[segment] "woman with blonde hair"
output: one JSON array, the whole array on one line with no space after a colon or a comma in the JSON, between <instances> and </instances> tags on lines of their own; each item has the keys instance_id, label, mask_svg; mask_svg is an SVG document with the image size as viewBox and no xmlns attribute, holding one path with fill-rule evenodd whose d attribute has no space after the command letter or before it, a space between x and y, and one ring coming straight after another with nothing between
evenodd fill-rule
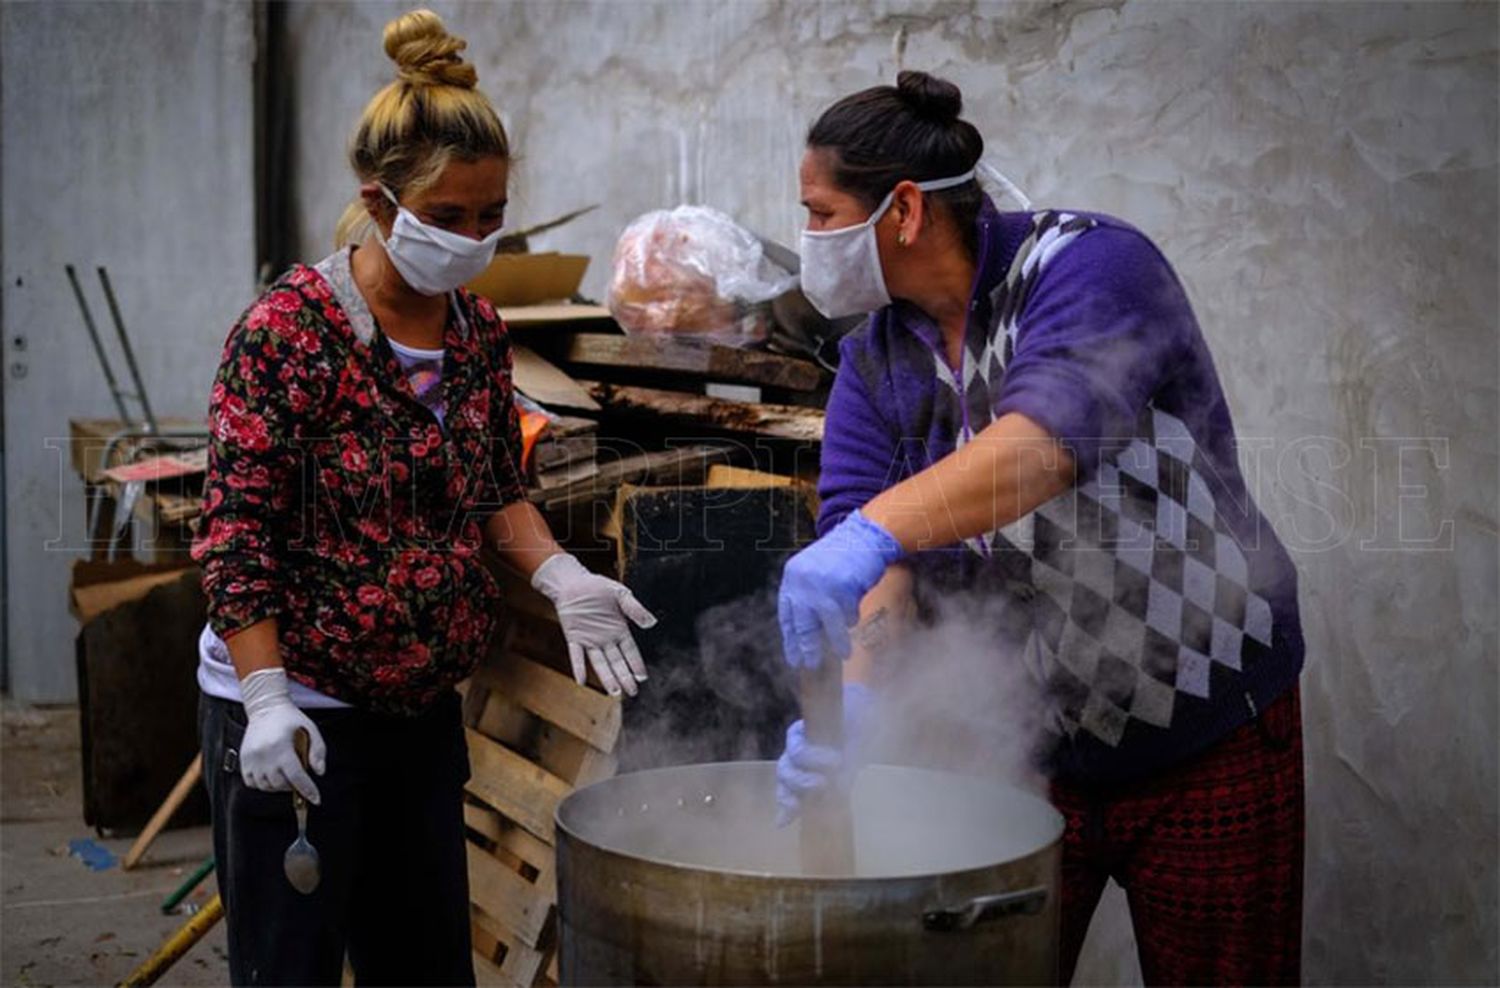
<instances>
[{"instance_id":1,"label":"woman with blonde hair","mask_svg":"<svg viewBox=\"0 0 1500 988\"><path fill-rule=\"evenodd\" d=\"M251 305L230 333L212 392L210 455L203 516L193 555L202 565L210 612L199 655L200 721L220 886L227 910L231 977L235 984L338 984L346 951L359 983L473 984L461 798L469 763L454 685L471 672L486 648L501 603L495 582L479 559L487 541L555 604L580 684L589 665L607 692L634 694L647 676L629 627L655 621L624 586L589 571L559 547L524 491L507 334L492 305L461 287L489 264L503 223L511 151L505 129L460 53L466 44L423 9L388 23L383 41L399 75L366 106L349 148L360 194L339 222L337 251L314 266L296 265ZM296 890L283 873L283 855L298 833L289 789L310 802L307 832L320 857L320 881L310 893Z\"/></svg>"}]
</instances>

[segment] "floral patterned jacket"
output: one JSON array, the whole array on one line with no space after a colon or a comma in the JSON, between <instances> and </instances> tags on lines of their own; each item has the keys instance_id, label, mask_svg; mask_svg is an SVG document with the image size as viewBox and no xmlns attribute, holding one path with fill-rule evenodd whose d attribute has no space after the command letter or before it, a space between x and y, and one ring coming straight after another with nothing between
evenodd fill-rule
<instances>
[{"instance_id":1,"label":"floral patterned jacket","mask_svg":"<svg viewBox=\"0 0 1500 988\"><path fill-rule=\"evenodd\" d=\"M203 513L192 556L202 564L211 626L224 639L265 618L277 617L282 658L290 677L316 690L366 709L409 715L422 711L472 670L487 645L499 607L498 587L479 559L483 524L496 510L526 495L519 470L520 430L513 399L510 344L505 327L489 302L460 289L451 299L442 378L446 430L417 398L352 280L348 248L313 267L295 266L244 313L230 334L209 402L210 447Z\"/></svg>"}]
</instances>

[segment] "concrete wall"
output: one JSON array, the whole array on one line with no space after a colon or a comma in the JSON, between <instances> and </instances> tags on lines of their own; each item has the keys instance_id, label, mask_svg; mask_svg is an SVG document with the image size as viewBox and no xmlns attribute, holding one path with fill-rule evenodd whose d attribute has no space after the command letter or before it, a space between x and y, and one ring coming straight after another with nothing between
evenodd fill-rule
<instances>
[{"instance_id":1,"label":"concrete wall","mask_svg":"<svg viewBox=\"0 0 1500 988\"><path fill-rule=\"evenodd\" d=\"M688 199L713 204L788 242L799 228L795 171L803 131L818 109L840 94L893 77L892 35L907 28L906 63L954 78L1001 166L1040 203L1110 211L1131 219L1159 240L1188 284L1224 378L1259 497L1300 563L1311 662L1303 680L1309 784L1306 978L1323 983L1500 983L1496 960L1497 342L1497 7L1477 4L1093 4L641 2L433 4L462 34L522 153L511 218L519 225L598 201L604 208L536 245L589 252L597 259L584 288L599 294L616 232L638 212ZM199 415L222 334L252 291L249 5L0 3L5 390L12 683L18 696L52 700L71 695L71 624L63 609L67 554L43 551L45 541L80 529L76 487L45 438L65 434L67 417L111 411L61 272L64 261L110 266L156 402L164 412ZM321 257L352 186L343 144L363 102L390 77L379 29L402 5L319 3L289 10L295 189L301 256ZM1089 981L1137 977L1118 947L1128 944L1116 896L1098 920Z\"/></svg>"},{"instance_id":2,"label":"concrete wall","mask_svg":"<svg viewBox=\"0 0 1500 988\"><path fill-rule=\"evenodd\" d=\"M788 242L799 227L795 169L804 130L818 109L840 94L894 77L893 34L908 28L907 62L958 81L998 163L1039 203L1117 212L1157 238L1187 283L1220 366L1261 502L1292 546L1301 569L1310 658L1304 684L1309 796L1306 978L1317 983L1496 983L1496 943L1497 9L1493 4L769 3L434 4L461 34L524 157L513 190L513 221L524 225L594 201L604 208L536 245L593 254L586 290L601 293L614 236L638 212L688 199L713 204ZM321 256L351 185L342 145L365 99L391 75L380 49L380 27L399 5L318 5L293 10L293 63L299 99L295 190L304 256ZM1092 981L1138 977L1118 951L1099 951L1086 971ZM1096 925L1096 945L1128 945L1115 897ZM1427 552L1410 543L1437 536Z\"/></svg>"},{"instance_id":3,"label":"concrete wall","mask_svg":"<svg viewBox=\"0 0 1500 988\"><path fill-rule=\"evenodd\" d=\"M11 693L20 700L56 703L74 698L74 621L67 611L68 568L85 532L81 487L66 459L69 418L115 416L114 408L64 273L64 263L77 265L101 330L114 337L93 267L107 266L157 414L203 418L210 381L225 334L254 289L251 68L254 49L250 4L0 3L0 157L3 263L7 559L9 603L6 625ZM111 349L117 376L127 374L120 353Z\"/></svg>"}]
</instances>

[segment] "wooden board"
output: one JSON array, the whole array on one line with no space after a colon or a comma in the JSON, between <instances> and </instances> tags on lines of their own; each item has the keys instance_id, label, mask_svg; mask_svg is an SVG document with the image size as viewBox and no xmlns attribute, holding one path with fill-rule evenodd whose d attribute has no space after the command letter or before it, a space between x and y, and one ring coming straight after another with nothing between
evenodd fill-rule
<instances>
[{"instance_id":1,"label":"wooden board","mask_svg":"<svg viewBox=\"0 0 1500 988\"><path fill-rule=\"evenodd\" d=\"M550 492L573 487L598 476L600 471L596 459L592 458L584 460L569 460L560 464L556 464L543 468L539 463L536 477L536 489L543 492Z\"/></svg>"},{"instance_id":2,"label":"wooden board","mask_svg":"<svg viewBox=\"0 0 1500 988\"><path fill-rule=\"evenodd\" d=\"M567 664L561 634L517 633L517 624L556 633L555 610L514 571L501 565L494 567L508 595L524 604L507 610L507 625L477 672L463 687L465 722L472 769L464 808L476 980L481 984L524 987L543 984L557 951L556 912L555 808L571 789L613 775L616 763L612 750L620 736L620 702L577 683L556 669ZM536 662L514 646L520 640L542 655Z\"/></svg>"},{"instance_id":3,"label":"wooden board","mask_svg":"<svg viewBox=\"0 0 1500 988\"><path fill-rule=\"evenodd\" d=\"M552 897L486 851L471 843L468 847L468 872L471 903L476 906L530 946L537 947L554 907Z\"/></svg>"},{"instance_id":4,"label":"wooden board","mask_svg":"<svg viewBox=\"0 0 1500 988\"><path fill-rule=\"evenodd\" d=\"M554 812L558 803L572 788L569 784L481 733L469 728L467 732L472 776L466 788L470 793L521 825L534 835L550 843L554 837Z\"/></svg>"},{"instance_id":5,"label":"wooden board","mask_svg":"<svg viewBox=\"0 0 1500 988\"><path fill-rule=\"evenodd\" d=\"M559 416L548 424L533 450L533 460L537 470L541 471L578 462L593 462L598 444L598 423L594 420L570 416Z\"/></svg>"},{"instance_id":6,"label":"wooden board","mask_svg":"<svg viewBox=\"0 0 1500 988\"><path fill-rule=\"evenodd\" d=\"M202 495L200 490L189 493L180 493L165 491L149 492L136 502L136 513L147 520L177 526L196 518L202 513ZM192 485L198 488L203 487L203 478L192 478Z\"/></svg>"},{"instance_id":7,"label":"wooden board","mask_svg":"<svg viewBox=\"0 0 1500 988\"><path fill-rule=\"evenodd\" d=\"M596 748L605 751L611 750L618 739L621 722L621 701L590 690L581 690L571 679L531 661L519 659L500 664L484 666L475 672L474 681L500 693L544 720L565 730Z\"/></svg>"},{"instance_id":8,"label":"wooden board","mask_svg":"<svg viewBox=\"0 0 1500 988\"><path fill-rule=\"evenodd\" d=\"M810 442L822 442L825 414L819 409L798 406L743 402L700 395L604 382L580 380L579 384L611 414L653 417L689 424L697 428Z\"/></svg>"},{"instance_id":9,"label":"wooden board","mask_svg":"<svg viewBox=\"0 0 1500 988\"><path fill-rule=\"evenodd\" d=\"M528 986L534 984L543 974L547 962L555 952L538 950L518 941L504 925L476 908L471 910L471 930L473 938L476 982L480 985L509 986Z\"/></svg>"},{"instance_id":10,"label":"wooden board","mask_svg":"<svg viewBox=\"0 0 1500 988\"><path fill-rule=\"evenodd\" d=\"M547 407L600 411L600 404L564 371L523 345L513 345L513 377L516 388L529 397Z\"/></svg>"},{"instance_id":11,"label":"wooden board","mask_svg":"<svg viewBox=\"0 0 1500 988\"><path fill-rule=\"evenodd\" d=\"M815 390L825 383L827 375L816 363L763 351L740 349L723 345L662 337L575 333L566 342L562 358L566 362L586 366L631 369L653 372L668 372L707 380L749 384L803 391Z\"/></svg>"},{"instance_id":12,"label":"wooden board","mask_svg":"<svg viewBox=\"0 0 1500 988\"><path fill-rule=\"evenodd\" d=\"M524 329L540 327L566 328L574 324L599 323L613 324L611 313L605 306L563 303L523 306L505 306L498 309L499 313L510 329Z\"/></svg>"},{"instance_id":13,"label":"wooden board","mask_svg":"<svg viewBox=\"0 0 1500 988\"><path fill-rule=\"evenodd\" d=\"M508 861L514 870L525 877L548 896L555 898L556 888L553 848L488 807L471 802L464 806L464 824L487 842L487 848L500 859Z\"/></svg>"},{"instance_id":14,"label":"wooden board","mask_svg":"<svg viewBox=\"0 0 1500 988\"><path fill-rule=\"evenodd\" d=\"M534 490L529 493L530 500L547 511L560 510L576 504L610 496L623 484L664 484L683 485L700 483L710 465L730 462L736 451L729 447L697 445L610 458L615 450L601 439L597 462L599 468L594 475L574 483L550 490Z\"/></svg>"}]
</instances>

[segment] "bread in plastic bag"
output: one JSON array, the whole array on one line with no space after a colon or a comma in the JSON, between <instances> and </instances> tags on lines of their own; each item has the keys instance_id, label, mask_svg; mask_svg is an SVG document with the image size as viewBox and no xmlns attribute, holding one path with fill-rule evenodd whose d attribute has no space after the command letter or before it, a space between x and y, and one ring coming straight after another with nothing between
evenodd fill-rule
<instances>
[{"instance_id":1,"label":"bread in plastic bag","mask_svg":"<svg viewBox=\"0 0 1500 988\"><path fill-rule=\"evenodd\" d=\"M723 213L705 206L683 206L643 214L626 227L615 248L607 305L617 322L629 334L664 334L742 346L757 345L765 340L770 330L769 302L795 285L796 278L767 259L758 239Z\"/></svg>"}]
</instances>

